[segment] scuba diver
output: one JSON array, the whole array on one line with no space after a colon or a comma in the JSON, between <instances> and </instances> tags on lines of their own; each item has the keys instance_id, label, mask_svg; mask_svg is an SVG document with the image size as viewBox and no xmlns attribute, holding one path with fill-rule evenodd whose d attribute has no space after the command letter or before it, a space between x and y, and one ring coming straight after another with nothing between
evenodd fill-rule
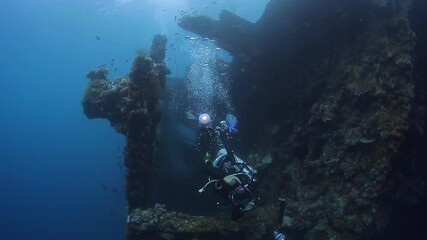
<instances>
[{"instance_id":1,"label":"scuba diver","mask_svg":"<svg viewBox=\"0 0 427 240\"><path fill-rule=\"evenodd\" d=\"M205 113L198 117L200 132L199 150L203 155L204 160L206 167L205 171L209 174L208 182L198 191L201 193L205 191L207 187L212 187L215 193L227 202L222 204L216 203L219 205L231 204L233 206L231 216L232 220L236 220L243 216L244 213L253 209L255 205L254 188L257 172L254 168L250 166L244 161L235 155L230 146L234 136L237 132L236 128L237 120L235 116L231 114L227 114L226 120L220 122L218 126L213 126L211 116Z\"/></svg>"},{"instance_id":2,"label":"scuba diver","mask_svg":"<svg viewBox=\"0 0 427 240\"><path fill-rule=\"evenodd\" d=\"M242 217L244 213L253 209L255 205L254 186L257 180L257 171L233 153L231 146L231 142L235 139L237 120L235 116L231 114L227 114L225 121L221 121L218 126L213 126L211 115L204 113L198 117L200 131L199 150L203 155L204 160L206 167L205 171L209 174L208 182L198 191L201 193L205 191L208 186L211 186L216 194L233 206L231 214L231 219L236 220ZM280 205L277 224L274 228L272 232L274 240L286 240L286 235L280 230L284 216L285 202L285 198L279 198ZM226 205L222 204L217 203L217 205Z\"/></svg>"}]
</instances>

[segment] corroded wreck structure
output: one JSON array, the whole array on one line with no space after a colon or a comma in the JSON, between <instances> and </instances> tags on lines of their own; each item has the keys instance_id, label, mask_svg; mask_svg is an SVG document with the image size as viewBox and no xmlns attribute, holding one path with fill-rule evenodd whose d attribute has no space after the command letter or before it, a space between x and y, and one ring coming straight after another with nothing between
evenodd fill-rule
<instances>
[{"instance_id":1,"label":"corroded wreck structure","mask_svg":"<svg viewBox=\"0 0 427 240\"><path fill-rule=\"evenodd\" d=\"M165 78L169 71L164 64L166 37L158 34L153 41L149 57L140 55L135 58L129 76L116 79L112 81L107 79L108 69L103 66L86 74L90 81L85 91L82 104L84 112L88 118L107 118L116 130L126 136L125 165L128 169L126 180L126 197L130 209L141 207L145 208L154 204L152 197L152 174L154 170L154 146L157 126L161 117L160 99L165 83Z\"/></svg>"},{"instance_id":2,"label":"corroded wreck structure","mask_svg":"<svg viewBox=\"0 0 427 240\"><path fill-rule=\"evenodd\" d=\"M281 229L287 233L289 239L384 239L421 238L427 236L425 227L427 166L425 162L427 155L426 144L427 35L423 13L427 12L427 3L422 0L305 0L271 0L259 22L251 23L226 11L221 12L219 20L213 20L205 16L185 16L178 24L183 28L212 39L234 56L230 66L231 92L240 121L240 134L248 155L247 159L260 170L259 193L263 197L261 205L238 221L232 222L224 215L194 216L169 210L151 200L154 171L155 131L161 115L159 100L168 71L164 64L164 39L156 36L153 46L157 57L136 57L130 76L108 82L105 69L97 69L86 75L91 79L83 101L84 111L89 118L107 118L116 129L127 137L125 160L128 168L127 183L127 198L129 205L127 236L130 240L147 239L272 239L271 233L277 216L277 196L285 196L287 203Z\"/></svg>"}]
</instances>

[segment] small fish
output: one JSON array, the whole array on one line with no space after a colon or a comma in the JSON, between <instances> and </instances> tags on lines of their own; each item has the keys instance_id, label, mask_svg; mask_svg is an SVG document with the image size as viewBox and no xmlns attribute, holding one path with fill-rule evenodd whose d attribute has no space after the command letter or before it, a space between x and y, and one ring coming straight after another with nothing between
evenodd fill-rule
<instances>
[{"instance_id":1,"label":"small fish","mask_svg":"<svg viewBox=\"0 0 427 240\"><path fill-rule=\"evenodd\" d=\"M128 61L128 59L126 59L125 62L126 64Z\"/></svg>"},{"instance_id":2,"label":"small fish","mask_svg":"<svg viewBox=\"0 0 427 240\"><path fill-rule=\"evenodd\" d=\"M112 188L111 191L115 193L119 192L118 191L116 188Z\"/></svg>"},{"instance_id":3,"label":"small fish","mask_svg":"<svg viewBox=\"0 0 427 240\"><path fill-rule=\"evenodd\" d=\"M115 58L114 58L110 61L113 62L115 61Z\"/></svg>"},{"instance_id":4,"label":"small fish","mask_svg":"<svg viewBox=\"0 0 427 240\"><path fill-rule=\"evenodd\" d=\"M218 51L221 51L221 48L217 48L214 50Z\"/></svg>"},{"instance_id":5,"label":"small fish","mask_svg":"<svg viewBox=\"0 0 427 240\"><path fill-rule=\"evenodd\" d=\"M96 40L100 40L100 37L97 35L95 36Z\"/></svg>"},{"instance_id":6,"label":"small fish","mask_svg":"<svg viewBox=\"0 0 427 240\"><path fill-rule=\"evenodd\" d=\"M206 37L201 40L205 41L209 41L209 38L206 38Z\"/></svg>"},{"instance_id":7,"label":"small fish","mask_svg":"<svg viewBox=\"0 0 427 240\"><path fill-rule=\"evenodd\" d=\"M102 183L101 185L103 190L106 190L107 187L105 183Z\"/></svg>"},{"instance_id":8,"label":"small fish","mask_svg":"<svg viewBox=\"0 0 427 240\"><path fill-rule=\"evenodd\" d=\"M222 73L219 75L224 76L226 75L226 73Z\"/></svg>"},{"instance_id":9,"label":"small fish","mask_svg":"<svg viewBox=\"0 0 427 240\"><path fill-rule=\"evenodd\" d=\"M197 120L198 119L193 112L189 111L184 112L186 113L186 118L190 120Z\"/></svg>"},{"instance_id":10,"label":"small fish","mask_svg":"<svg viewBox=\"0 0 427 240\"><path fill-rule=\"evenodd\" d=\"M171 49L174 45L173 42L172 44L170 44Z\"/></svg>"},{"instance_id":11,"label":"small fish","mask_svg":"<svg viewBox=\"0 0 427 240\"><path fill-rule=\"evenodd\" d=\"M363 137L358 140L362 143L366 144L373 143L376 139L375 138L371 139L365 138Z\"/></svg>"},{"instance_id":12,"label":"small fish","mask_svg":"<svg viewBox=\"0 0 427 240\"><path fill-rule=\"evenodd\" d=\"M177 20L177 16L174 17L175 21Z\"/></svg>"},{"instance_id":13,"label":"small fish","mask_svg":"<svg viewBox=\"0 0 427 240\"><path fill-rule=\"evenodd\" d=\"M178 32L173 33L176 35L177 35L181 34Z\"/></svg>"}]
</instances>

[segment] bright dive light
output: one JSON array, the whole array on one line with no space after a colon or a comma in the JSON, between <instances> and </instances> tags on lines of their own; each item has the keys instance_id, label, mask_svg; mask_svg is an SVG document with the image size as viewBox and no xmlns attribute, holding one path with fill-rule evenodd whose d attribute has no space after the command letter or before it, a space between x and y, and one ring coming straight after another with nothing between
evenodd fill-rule
<instances>
[{"instance_id":1,"label":"bright dive light","mask_svg":"<svg viewBox=\"0 0 427 240\"><path fill-rule=\"evenodd\" d=\"M211 118L209 114L205 113L204 113L200 115L198 119L199 120L199 124L203 126L204 126L208 125L211 121Z\"/></svg>"}]
</instances>

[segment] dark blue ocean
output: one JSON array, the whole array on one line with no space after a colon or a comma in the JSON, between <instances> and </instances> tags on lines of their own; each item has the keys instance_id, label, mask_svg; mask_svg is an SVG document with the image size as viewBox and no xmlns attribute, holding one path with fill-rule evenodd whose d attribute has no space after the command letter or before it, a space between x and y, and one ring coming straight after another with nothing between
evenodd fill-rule
<instances>
[{"instance_id":1,"label":"dark blue ocean","mask_svg":"<svg viewBox=\"0 0 427 240\"><path fill-rule=\"evenodd\" d=\"M204 0L15 0L2 1L0 11L0 111L0 240L42 239L47 240L91 240L95 239L112 240L124 239L124 231L126 220L126 203L124 195L124 178L126 170L123 164L122 150L125 144L124 137L115 132L106 120L90 120L83 114L81 102L84 90L88 80L84 74L93 68L105 64L110 68L109 78L127 74L138 49L149 49L153 36L158 33L165 34L168 38L167 64L171 71L170 77L183 77L192 60L183 48L185 31L178 27L175 18L182 11L203 13L216 18L221 9L226 9L254 23L261 15L268 0L234 0L226 1Z\"/></svg>"}]
</instances>

